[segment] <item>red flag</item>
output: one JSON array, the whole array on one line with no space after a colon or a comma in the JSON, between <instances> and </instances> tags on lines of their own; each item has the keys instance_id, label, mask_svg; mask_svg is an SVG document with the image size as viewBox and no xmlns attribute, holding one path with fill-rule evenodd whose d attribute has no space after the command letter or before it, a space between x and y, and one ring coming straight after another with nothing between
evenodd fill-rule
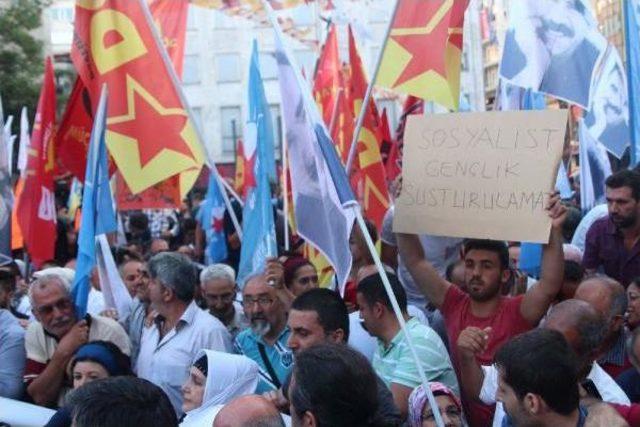
<instances>
[{"instance_id":1,"label":"red flag","mask_svg":"<svg viewBox=\"0 0 640 427\"><path fill-rule=\"evenodd\" d=\"M376 226L380 231L384 216L389 206L389 198L385 171L380 152L380 147L382 143L382 129L375 103L372 98L365 113L362 129L358 136L357 157L360 174L356 188L356 193L361 201L366 215ZM351 28L349 28L349 50L351 70L351 99L356 117L359 113L367 88L367 83L362 62L357 49Z\"/></svg>"},{"instance_id":2,"label":"red flag","mask_svg":"<svg viewBox=\"0 0 640 427\"><path fill-rule=\"evenodd\" d=\"M30 197L20 197L17 208L18 214L18 220L24 239L25 245L34 263L38 266L45 261L53 259L56 239L56 213L53 178L55 166L54 146L56 111L56 93L53 68L51 58L47 57L45 64L44 78L38 104L28 155L24 186L23 196L28 195Z\"/></svg>"},{"instance_id":3,"label":"red flag","mask_svg":"<svg viewBox=\"0 0 640 427\"><path fill-rule=\"evenodd\" d=\"M66 109L64 114L57 134L56 143L56 158L58 162L58 166L64 170L70 172L83 183L84 179L87 160L86 159L90 135L93 123L93 117L91 100L88 92L81 79L77 78L67 103Z\"/></svg>"},{"instance_id":4,"label":"red flag","mask_svg":"<svg viewBox=\"0 0 640 427\"><path fill-rule=\"evenodd\" d=\"M384 165L386 165L388 160L389 155L393 141L391 137L390 127L389 123L388 114L386 108L382 112L380 118L382 141L380 148L380 151L382 159Z\"/></svg>"},{"instance_id":5,"label":"red flag","mask_svg":"<svg viewBox=\"0 0 640 427\"><path fill-rule=\"evenodd\" d=\"M109 100L107 122L106 140L109 151L132 192L138 193L177 174L180 179L180 195L186 195L199 175L204 159L204 154L192 121L181 98L179 86L175 82L172 71L162 56L162 48L157 41L144 9L144 1L102 0L98 2L77 1L74 37L71 56L79 75L91 95L93 104L97 104L99 88L106 83L109 89Z\"/></svg>"},{"instance_id":6,"label":"red flag","mask_svg":"<svg viewBox=\"0 0 640 427\"><path fill-rule=\"evenodd\" d=\"M401 174L402 170L402 162L403 144L404 132L408 115L416 114L424 114L424 102L422 99L412 96L408 96L405 102L398 126L397 127L395 136L386 166L387 178L391 181L395 180L397 176Z\"/></svg>"},{"instance_id":7,"label":"red flag","mask_svg":"<svg viewBox=\"0 0 640 427\"><path fill-rule=\"evenodd\" d=\"M184 54L185 47L186 29L189 1L187 0L153 0L149 7L156 26L162 37L163 43L168 53L175 70L178 77L182 77Z\"/></svg>"},{"instance_id":8,"label":"red flag","mask_svg":"<svg viewBox=\"0 0 640 427\"><path fill-rule=\"evenodd\" d=\"M244 198L246 195L248 189L256 186L255 173L254 175L255 151L251 158L247 158L244 151L244 145L242 140L238 140L236 147L235 179L235 188L239 195Z\"/></svg>"},{"instance_id":9,"label":"red flag","mask_svg":"<svg viewBox=\"0 0 640 427\"><path fill-rule=\"evenodd\" d=\"M322 113L323 120L327 126L330 126L339 89L343 87L342 76L342 66L339 57L337 37L337 31L335 25L331 25L327 39L321 53L314 81L313 90L314 97Z\"/></svg>"},{"instance_id":10,"label":"red flag","mask_svg":"<svg viewBox=\"0 0 640 427\"><path fill-rule=\"evenodd\" d=\"M353 136L355 121L354 112L348 87L341 87L338 93L338 97L336 106L337 110L333 116L333 128L330 129L332 138L336 146L338 153L345 164L347 160ZM346 83L349 79L350 70L347 66L343 72L343 77L342 81Z\"/></svg>"}]
</instances>

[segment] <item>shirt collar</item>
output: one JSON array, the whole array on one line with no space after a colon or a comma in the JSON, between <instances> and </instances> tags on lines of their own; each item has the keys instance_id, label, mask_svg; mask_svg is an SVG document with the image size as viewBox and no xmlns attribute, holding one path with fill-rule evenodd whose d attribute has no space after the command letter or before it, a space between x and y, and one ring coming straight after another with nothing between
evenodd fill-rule
<instances>
[{"instance_id":1,"label":"shirt collar","mask_svg":"<svg viewBox=\"0 0 640 427\"><path fill-rule=\"evenodd\" d=\"M619 234L619 230L615 225L609 216L606 218L608 218L607 222L606 229L607 234L613 235L617 235Z\"/></svg>"},{"instance_id":2,"label":"shirt collar","mask_svg":"<svg viewBox=\"0 0 640 427\"><path fill-rule=\"evenodd\" d=\"M289 333L289 327L285 326L279 335L276 341L280 343L283 339L286 341L287 336ZM251 331L251 335L255 340L256 342L260 342L264 344L266 346L268 346L268 344L264 342L262 335L256 334L252 329L248 329Z\"/></svg>"},{"instance_id":3,"label":"shirt collar","mask_svg":"<svg viewBox=\"0 0 640 427\"><path fill-rule=\"evenodd\" d=\"M608 363L613 364L619 366L624 366L626 359L626 334L623 332L621 332L613 347L600 359L599 358L599 363Z\"/></svg>"},{"instance_id":4,"label":"shirt collar","mask_svg":"<svg viewBox=\"0 0 640 427\"><path fill-rule=\"evenodd\" d=\"M391 341L388 347L385 347L382 340L378 340L380 349L382 354L385 355L390 351L404 339L404 334L401 327L397 333ZM406 323L407 331L412 326L419 321L415 317L411 317Z\"/></svg>"},{"instance_id":5,"label":"shirt collar","mask_svg":"<svg viewBox=\"0 0 640 427\"><path fill-rule=\"evenodd\" d=\"M193 324L199 308L193 300L187 307L178 321L175 326L176 331L181 330L184 326ZM157 315L154 320L155 323L159 330L160 328L161 330L162 324L165 320L165 317L161 315Z\"/></svg>"}]
</instances>

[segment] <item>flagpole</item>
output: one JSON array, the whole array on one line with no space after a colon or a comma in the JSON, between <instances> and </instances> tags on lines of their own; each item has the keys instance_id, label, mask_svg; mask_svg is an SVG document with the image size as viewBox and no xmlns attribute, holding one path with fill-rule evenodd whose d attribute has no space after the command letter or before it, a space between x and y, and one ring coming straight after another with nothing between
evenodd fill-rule
<instances>
[{"instance_id":1,"label":"flagpole","mask_svg":"<svg viewBox=\"0 0 640 427\"><path fill-rule=\"evenodd\" d=\"M194 115L184 93L180 82L176 74L165 47L159 35L152 18L151 13L145 0L138 0L144 13L147 24L150 28L158 49L179 97L186 110L196 132L200 146L205 155L206 162L212 173L214 173L219 184L223 199L239 239L242 240L242 230L229 198L224 188L224 183L215 165L213 157L205 145L202 130L198 127L198 122L194 120Z\"/></svg>"},{"instance_id":2,"label":"flagpole","mask_svg":"<svg viewBox=\"0 0 640 427\"><path fill-rule=\"evenodd\" d=\"M445 427L437 404L434 396L429 386L429 382L425 375L422 363L419 358L412 340L408 333L407 326L392 288L385 270L367 228L359 206L357 204L351 207L356 217L357 223L366 242L384 286L404 336L405 340L408 344L415 363L424 389L434 416L437 426Z\"/></svg>"},{"instance_id":3,"label":"flagpole","mask_svg":"<svg viewBox=\"0 0 640 427\"><path fill-rule=\"evenodd\" d=\"M396 0L392 15L385 33L384 40L377 58L373 74L368 85L356 123L354 132L345 169L348 177L351 175L351 170L354 160L359 136L369 104L382 61L391 31L399 6L400 0Z\"/></svg>"},{"instance_id":4,"label":"flagpole","mask_svg":"<svg viewBox=\"0 0 640 427\"><path fill-rule=\"evenodd\" d=\"M225 189L237 200L241 207L244 207L244 203L239 195L228 182L223 179L221 179L222 184L224 188Z\"/></svg>"},{"instance_id":5,"label":"flagpole","mask_svg":"<svg viewBox=\"0 0 640 427\"><path fill-rule=\"evenodd\" d=\"M333 135L338 118L338 107L344 92L344 88L339 88L336 98L335 102L334 103L332 115L329 127L329 136Z\"/></svg>"},{"instance_id":6,"label":"flagpole","mask_svg":"<svg viewBox=\"0 0 640 427\"><path fill-rule=\"evenodd\" d=\"M627 58L626 64L628 95L629 117L629 126L631 130L630 149L630 167L637 165L640 160L637 156L637 144L640 143L637 139L637 133L635 127L640 125L640 123L635 123L637 105L634 98L633 87L633 81L631 73L631 45L630 41L631 21L632 5L629 4L630 0L623 0L624 11L625 39L626 58Z\"/></svg>"},{"instance_id":7,"label":"flagpole","mask_svg":"<svg viewBox=\"0 0 640 427\"><path fill-rule=\"evenodd\" d=\"M290 249L289 235L288 212L288 187L287 172L288 168L287 149L287 144L286 133L284 127L284 120L280 119L280 126L282 141L282 166L283 196L284 222L284 248L287 253Z\"/></svg>"}]
</instances>

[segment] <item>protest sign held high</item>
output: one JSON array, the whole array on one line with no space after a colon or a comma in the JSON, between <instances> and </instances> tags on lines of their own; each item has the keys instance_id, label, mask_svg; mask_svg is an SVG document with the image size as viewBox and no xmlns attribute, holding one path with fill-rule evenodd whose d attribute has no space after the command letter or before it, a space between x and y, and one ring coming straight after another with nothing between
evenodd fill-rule
<instances>
[{"instance_id":1,"label":"protest sign held high","mask_svg":"<svg viewBox=\"0 0 640 427\"><path fill-rule=\"evenodd\" d=\"M402 193L397 202L394 224L394 232L426 233L446 236L488 238L503 240L548 242L550 222L544 210L547 193L553 189L564 140L567 114L564 110L530 112L466 113L409 118L405 135L405 156Z\"/></svg>"}]
</instances>

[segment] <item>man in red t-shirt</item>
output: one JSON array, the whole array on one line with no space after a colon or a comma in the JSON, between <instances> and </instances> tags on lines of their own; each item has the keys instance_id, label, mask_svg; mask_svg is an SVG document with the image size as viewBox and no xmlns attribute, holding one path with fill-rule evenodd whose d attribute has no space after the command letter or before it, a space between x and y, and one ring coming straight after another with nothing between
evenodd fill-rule
<instances>
[{"instance_id":1,"label":"man in red t-shirt","mask_svg":"<svg viewBox=\"0 0 640 427\"><path fill-rule=\"evenodd\" d=\"M491 363L498 348L512 337L535 327L547 311L561 287L564 267L561 227L566 216L566 210L557 194L552 194L548 201L547 210L552 222L550 242L543 247L541 278L526 294L514 297L500 295L500 290L510 277L508 250L504 242L485 240L469 240L465 245L465 283L468 294L442 278L427 259L416 235L398 234L398 247L405 264L419 287L431 303L442 312L450 342L455 343L461 331L470 326L486 330L486 350L476 356L481 364ZM491 424L493 407L469 403L466 407L466 414L472 426L484 427ZM451 357L459 376L458 359L455 346L451 346ZM465 380L459 377L461 383Z\"/></svg>"}]
</instances>

